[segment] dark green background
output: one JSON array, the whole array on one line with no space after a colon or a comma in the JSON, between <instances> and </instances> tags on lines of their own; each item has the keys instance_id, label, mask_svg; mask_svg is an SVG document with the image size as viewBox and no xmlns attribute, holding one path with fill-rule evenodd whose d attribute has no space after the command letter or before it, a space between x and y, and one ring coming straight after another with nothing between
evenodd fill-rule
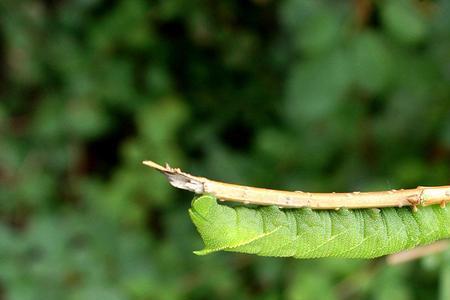
<instances>
[{"instance_id":1,"label":"dark green background","mask_svg":"<svg viewBox=\"0 0 450 300\"><path fill-rule=\"evenodd\" d=\"M145 158L166 163L212 179L274 188L313 191L363 191L450 183L450 1L372 1L240 0L231 1L133 0L111 1L89 0L1 1L0 6L0 299L424 299L450 299L450 252L435 255L395 267L387 266L384 260L309 260L277 259L227 253L198 257L191 252L203 246L187 214L192 194L171 188L162 176L140 164Z\"/></svg>"}]
</instances>

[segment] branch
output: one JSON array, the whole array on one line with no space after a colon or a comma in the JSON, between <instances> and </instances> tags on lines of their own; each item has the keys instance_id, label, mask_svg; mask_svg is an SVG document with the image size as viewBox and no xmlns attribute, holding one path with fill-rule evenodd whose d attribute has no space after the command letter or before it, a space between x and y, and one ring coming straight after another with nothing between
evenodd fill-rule
<instances>
[{"instance_id":1,"label":"branch","mask_svg":"<svg viewBox=\"0 0 450 300\"><path fill-rule=\"evenodd\" d=\"M387 256L386 261L389 265L394 265L403 263L418 259L422 257L441 252L446 250L449 248L450 242L447 240L442 240L429 245L417 247L412 249L393 254Z\"/></svg>"},{"instance_id":2,"label":"branch","mask_svg":"<svg viewBox=\"0 0 450 300\"><path fill-rule=\"evenodd\" d=\"M245 204L266 205L274 205L285 208L297 208L308 207L314 209L366 208L397 207L412 206L415 212L418 206L425 206L435 204L440 204L443 208L450 199L450 186L426 187L420 186L414 189L406 189L372 192L332 193L314 193L298 191L285 191L244 186L226 183L210 180L206 178L194 176L183 172L177 168L173 168L168 165L162 166L150 161L143 161L144 164L163 173L168 179L171 185L177 188L187 190L199 194L209 194L221 200L226 201L240 202Z\"/></svg>"}]
</instances>

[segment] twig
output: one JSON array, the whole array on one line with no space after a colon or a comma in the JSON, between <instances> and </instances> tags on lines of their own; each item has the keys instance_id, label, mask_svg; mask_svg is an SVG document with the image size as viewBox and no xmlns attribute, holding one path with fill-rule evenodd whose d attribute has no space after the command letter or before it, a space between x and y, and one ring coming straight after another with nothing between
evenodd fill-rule
<instances>
[{"instance_id":1,"label":"twig","mask_svg":"<svg viewBox=\"0 0 450 300\"><path fill-rule=\"evenodd\" d=\"M308 207L314 209L366 208L397 207L412 206L415 212L418 206L425 206L435 204L440 204L443 208L450 199L450 186L428 187L420 186L414 189L407 189L371 192L331 193L314 193L298 191L285 191L268 189L237 185L210 180L206 178L194 176L183 172L177 168L173 168L168 165L162 166L151 161L145 161L142 163L165 174L171 185L177 188L191 191L198 194L209 194L221 200L239 202L246 204L267 205L274 205L285 208L295 208Z\"/></svg>"},{"instance_id":2,"label":"twig","mask_svg":"<svg viewBox=\"0 0 450 300\"><path fill-rule=\"evenodd\" d=\"M441 252L446 250L449 248L450 242L447 240L442 240L429 245L417 247L413 249L408 250L387 256L386 259L387 264L391 265L395 265L403 263L410 261L429 255Z\"/></svg>"}]
</instances>

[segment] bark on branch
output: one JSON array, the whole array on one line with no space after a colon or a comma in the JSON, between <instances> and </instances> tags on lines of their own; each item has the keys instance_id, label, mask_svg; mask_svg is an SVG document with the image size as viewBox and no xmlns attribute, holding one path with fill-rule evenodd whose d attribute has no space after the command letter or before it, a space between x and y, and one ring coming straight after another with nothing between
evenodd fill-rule
<instances>
[{"instance_id":1,"label":"bark on branch","mask_svg":"<svg viewBox=\"0 0 450 300\"><path fill-rule=\"evenodd\" d=\"M184 172L177 168L173 168L168 165L162 166L151 161L143 161L144 164L163 173L168 179L171 185L177 188L187 190L199 194L209 194L221 200L226 201L240 202L245 204L266 205L274 205L286 208L297 208L308 207L314 209L366 208L399 207L412 206L415 211L420 206L424 206L438 204L445 208L446 203L450 201L450 186L445 186L429 187L419 186L414 189L406 189L370 192L332 193L316 193L297 191L285 191L245 186L220 182L201 177L194 176Z\"/></svg>"}]
</instances>

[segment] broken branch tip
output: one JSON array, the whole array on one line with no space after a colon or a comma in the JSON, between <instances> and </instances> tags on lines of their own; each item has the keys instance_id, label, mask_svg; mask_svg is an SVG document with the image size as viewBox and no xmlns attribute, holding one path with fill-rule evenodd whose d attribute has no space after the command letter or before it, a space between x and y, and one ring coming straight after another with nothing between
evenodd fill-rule
<instances>
[{"instance_id":1,"label":"broken branch tip","mask_svg":"<svg viewBox=\"0 0 450 300\"><path fill-rule=\"evenodd\" d=\"M152 161L148 160L144 161L142 163L147 166L160 171L167 171L167 168L164 167Z\"/></svg>"}]
</instances>

